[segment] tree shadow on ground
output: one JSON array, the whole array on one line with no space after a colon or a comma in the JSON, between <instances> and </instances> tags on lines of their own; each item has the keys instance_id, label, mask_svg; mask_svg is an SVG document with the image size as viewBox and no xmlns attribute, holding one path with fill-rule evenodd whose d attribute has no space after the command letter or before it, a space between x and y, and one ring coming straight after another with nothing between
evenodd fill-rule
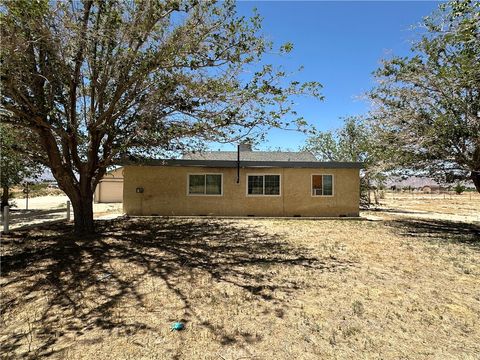
<instances>
[{"instance_id":1,"label":"tree shadow on ground","mask_svg":"<svg viewBox=\"0 0 480 360\"><path fill-rule=\"evenodd\" d=\"M422 214L429 213L426 211L421 211L404 209L396 208L391 208L379 206L374 207L366 208L363 210L365 211L377 212L382 213L391 213L412 214Z\"/></svg>"},{"instance_id":2,"label":"tree shadow on ground","mask_svg":"<svg viewBox=\"0 0 480 360\"><path fill-rule=\"evenodd\" d=\"M67 210L64 208L60 208L56 209L46 209L24 210L12 210L10 213L10 221L11 225L15 225L19 223L23 223L28 220L32 220L36 221L41 220L47 220L45 221L51 220L58 219L60 215L65 214Z\"/></svg>"},{"instance_id":3,"label":"tree shadow on ground","mask_svg":"<svg viewBox=\"0 0 480 360\"><path fill-rule=\"evenodd\" d=\"M147 279L161 282L183 305L185 322L193 320L216 335L220 343L239 342L248 343L252 341L251 334L234 334L200 319L197 313L195 300L183 285L187 282L195 283L195 277L206 275L216 283L228 284L260 301L283 302L278 294L293 294L301 286L287 277L277 277L269 269L286 266L289 270L298 267L314 271L343 271L354 264L329 257L320 258L309 250L287 242L282 235L266 233L256 226L240 226L232 221L208 219L170 219L160 218L140 219L97 221L98 235L79 239L71 233L71 226L60 224L34 230L17 232L3 237L2 286L5 290L2 299L3 321L29 304L46 297L45 303L33 320L39 345L24 355L35 356L51 356L59 347L62 339L100 329L129 335L142 331L156 331L138 317L128 320L117 315L119 306L128 302L128 306L147 311L140 284ZM28 335L21 331L12 331L3 337L2 352L14 354L20 352Z\"/></svg>"},{"instance_id":4,"label":"tree shadow on ground","mask_svg":"<svg viewBox=\"0 0 480 360\"><path fill-rule=\"evenodd\" d=\"M395 229L395 231L401 235L433 241L439 241L451 243L464 244L469 246L477 250L480 250L480 226L472 223L458 222L438 220L422 219L398 219L400 220L385 221L386 225Z\"/></svg>"}]
</instances>

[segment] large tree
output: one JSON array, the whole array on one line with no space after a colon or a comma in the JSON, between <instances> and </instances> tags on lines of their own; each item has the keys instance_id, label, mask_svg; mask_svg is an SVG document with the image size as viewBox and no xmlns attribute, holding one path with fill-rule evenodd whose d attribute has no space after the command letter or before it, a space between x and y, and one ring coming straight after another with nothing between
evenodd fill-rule
<instances>
[{"instance_id":1,"label":"large tree","mask_svg":"<svg viewBox=\"0 0 480 360\"><path fill-rule=\"evenodd\" d=\"M234 3L189 0L145 1L102 0L36 1L19 0L4 2L1 17L1 54L2 106L8 113L2 120L29 131L38 138L27 151L30 156L50 168L60 187L70 198L74 211L76 232L90 232L94 230L92 203L94 189L109 165L122 155L156 153L160 150L178 150L194 142L232 140L260 128L279 127L302 128L306 123L294 113L292 95L308 94L321 98L319 92L320 84L313 82L303 83L285 81L286 72L268 65L259 65L264 53L272 51L272 45L261 34L261 18L256 14L249 18L237 16ZM279 52L290 52L291 44L280 46Z\"/></svg>"},{"instance_id":2,"label":"large tree","mask_svg":"<svg viewBox=\"0 0 480 360\"><path fill-rule=\"evenodd\" d=\"M442 4L433 15L424 18L421 37L414 43L411 55L406 57L395 57L384 61L382 67L375 72L379 84L370 94L375 106L374 115L384 142L393 148L400 150L396 159L400 165L449 181L462 178L470 178L480 193L480 1L461 0Z\"/></svg>"}]
</instances>

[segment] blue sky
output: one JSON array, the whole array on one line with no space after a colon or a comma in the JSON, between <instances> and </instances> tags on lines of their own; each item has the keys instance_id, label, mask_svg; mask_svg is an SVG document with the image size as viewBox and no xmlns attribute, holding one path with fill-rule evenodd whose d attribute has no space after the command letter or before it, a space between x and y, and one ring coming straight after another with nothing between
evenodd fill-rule
<instances>
[{"instance_id":1,"label":"blue sky","mask_svg":"<svg viewBox=\"0 0 480 360\"><path fill-rule=\"evenodd\" d=\"M412 41L419 32L411 31L411 26L419 23L423 17L428 15L438 7L439 1L387 1L355 2L293 1L243 1L236 4L240 15L252 15L252 8L257 8L263 19L263 31L266 37L273 41L277 46L286 42L293 42L294 51L285 56L268 56L264 62L282 66L293 71L303 64L305 69L294 77L301 81L319 81L323 86L324 101L301 99L298 103L297 111L319 130L330 130L341 126L341 117L365 113L368 109L368 103L358 98L375 84L371 73L379 66L380 59L392 55L407 55ZM274 130L269 133L268 140L258 148L270 148L297 149L302 146L305 140L305 135L289 131ZM234 150L234 144L220 147L224 150ZM212 151L220 148L214 144Z\"/></svg>"}]
</instances>

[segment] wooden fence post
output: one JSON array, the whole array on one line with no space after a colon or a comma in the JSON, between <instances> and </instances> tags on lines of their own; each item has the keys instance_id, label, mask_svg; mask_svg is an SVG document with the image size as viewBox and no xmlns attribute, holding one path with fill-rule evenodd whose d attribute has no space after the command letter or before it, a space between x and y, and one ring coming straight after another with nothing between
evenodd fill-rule
<instances>
[{"instance_id":1,"label":"wooden fence post","mask_svg":"<svg viewBox=\"0 0 480 360\"><path fill-rule=\"evenodd\" d=\"M4 208L3 215L3 232L4 234L8 234L9 230L9 206L5 206Z\"/></svg>"},{"instance_id":2,"label":"wooden fence post","mask_svg":"<svg viewBox=\"0 0 480 360\"><path fill-rule=\"evenodd\" d=\"M71 218L71 202L69 201L67 201L67 222L69 222Z\"/></svg>"}]
</instances>

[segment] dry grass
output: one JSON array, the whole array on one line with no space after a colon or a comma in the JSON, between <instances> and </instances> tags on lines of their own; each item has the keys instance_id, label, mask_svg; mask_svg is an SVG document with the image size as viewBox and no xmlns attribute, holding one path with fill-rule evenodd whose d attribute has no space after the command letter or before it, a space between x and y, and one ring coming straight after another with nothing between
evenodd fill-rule
<instances>
[{"instance_id":1,"label":"dry grass","mask_svg":"<svg viewBox=\"0 0 480 360\"><path fill-rule=\"evenodd\" d=\"M53 196L66 195L63 191L58 188L48 188L48 184L36 184L30 187L29 197L31 198L43 196ZM23 193L24 187L22 186L16 186L11 189L12 198L24 198L25 194Z\"/></svg>"},{"instance_id":2,"label":"dry grass","mask_svg":"<svg viewBox=\"0 0 480 360\"><path fill-rule=\"evenodd\" d=\"M70 235L71 228L61 225L3 236L1 350L3 358L128 359L378 359L477 359L480 352L480 228L473 224L409 219L379 222L342 221L270 220L152 219L100 221L101 235L86 239L77 239ZM186 322L186 331L170 332L169 325L178 319Z\"/></svg>"},{"instance_id":3,"label":"dry grass","mask_svg":"<svg viewBox=\"0 0 480 360\"><path fill-rule=\"evenodd\" d=\"M379 210L384 218L389 214L393 214L393 219L399 216L415 217L442 220L469 222L480 222L480 194L477 192L468 192L458 195L453 192L437 194L426 194L414 192L410 193L406 192L401 193L393 192L385 192L385 198L380 200Z\"/></svg>"}]
</instances>

